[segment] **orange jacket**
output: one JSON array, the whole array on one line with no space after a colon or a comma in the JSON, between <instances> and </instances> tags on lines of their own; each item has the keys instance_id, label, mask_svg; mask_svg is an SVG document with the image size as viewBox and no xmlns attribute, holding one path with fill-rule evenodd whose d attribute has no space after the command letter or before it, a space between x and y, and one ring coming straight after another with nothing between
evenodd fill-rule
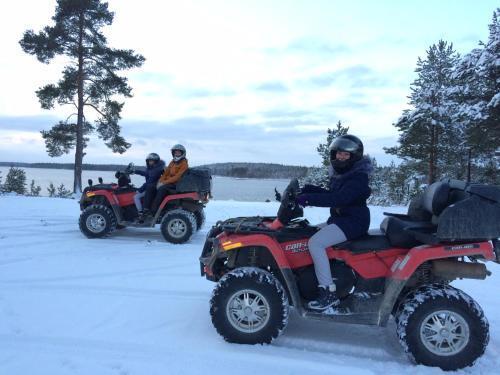
<instances>
[{"instance_id":1,"label":"orange jacket","mask_svg":"<svg viewBox=\"0 0 500 375\"><path fill-rule=\"evenodd\" d=\"M169 164L164 170L159 180L159 183L164 184L174 184L181 178L183 174L188 168L188 162L185 158L177 163L172 160Z\"/></svg>"}]
</instances>

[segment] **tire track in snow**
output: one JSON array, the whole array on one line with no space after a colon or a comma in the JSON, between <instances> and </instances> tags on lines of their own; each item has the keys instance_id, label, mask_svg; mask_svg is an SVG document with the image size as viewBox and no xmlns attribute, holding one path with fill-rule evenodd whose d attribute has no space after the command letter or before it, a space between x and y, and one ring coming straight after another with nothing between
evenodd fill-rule
<instances>
[{"instance_id":1,"label":"tire track in snow","mask_svg":"<svg viewBox=\"0 0 500 375\"><path fill-rule=\"evenodd\" d=\"M171 264L164 266L138 269L127 271L108 272L87 274L85 275L77 275L42 278L35 278L31 279L27 278L17 279L8 279L0 280L0 284L9 285L24 285L28 286L32 284L47 283L66 281L83 280L90 280L103 279L126 276L146 276L151 275L151 272L166 271L170 270L174 268L176 269L184 265L188 262L181 262L183 263Z\"/></svg>"},{"instance_id":2,"label":"tire track in snow","mask_svg":"<svg viewBox=\"0 0 500 375\"><path fill-rule=\"evenodd\" d=\"M6 287L0 282L0 289L4 293L16 293L21 290L25 293L30 291L35 292L43 291L52 292L56 291L65 292L70 294L83 293L89 293L93 295L106 295L117 296L140 297L157 297L172 298L180 300L199 300L206 301L210 300L211 290L204 292L182 291L159 289L131 288L98 286L78 285L77 284L65 285L40 284L34 285L10 285Z\"/></svg>"}]
</instances>

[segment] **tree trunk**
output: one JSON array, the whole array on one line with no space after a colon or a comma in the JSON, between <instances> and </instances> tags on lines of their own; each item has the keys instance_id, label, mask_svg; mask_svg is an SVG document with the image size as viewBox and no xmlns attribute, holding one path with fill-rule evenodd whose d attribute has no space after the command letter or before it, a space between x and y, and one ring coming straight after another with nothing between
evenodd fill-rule
<instances>
[{"instance_id":1,"label":"tree trunk","mask_svg":"<svg viewBox=\"0 0 500 375\"><path fill-rule=\"evenodd\" d=\"M74 181L73 192L79 194L82 190L82 179L83 149L83 136L84 116L83 107L84 109L83 92L83 83L84 79L83 74L83 44L84 22L84 14L82 9L80 15L79 24L78 59L78 74L77 81L78 90L77 95L78 97L77 110L76 141L74 171Z\"/></svg>"},{"instance_id":2,"label":"tree trunk","mask_svg":"<svg viewBox=\"0 0 500 375\"><path fill-rule=\"evenodd\" d=\"M435 126L431 123L430 129L431 133L430 148L429 162L428 177L428 185L432 184L435 180L435 173L436 155L435 153L436 149L436 141Z\"/></svg>"}]
</instances>

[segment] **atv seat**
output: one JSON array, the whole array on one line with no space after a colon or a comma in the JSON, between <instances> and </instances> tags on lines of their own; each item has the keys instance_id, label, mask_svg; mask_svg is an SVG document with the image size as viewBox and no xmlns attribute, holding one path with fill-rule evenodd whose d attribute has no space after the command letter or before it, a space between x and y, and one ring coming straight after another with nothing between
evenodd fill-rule
<instances>
[{"instance_id":1,"label":"atv seat","mask_svg":"<svg viewBox=\"0 0 500 375\"><path fill-rule=\"evenodd\" d=\"M367 234L363 236L352 240L343 242L333 246L334 249L346 249L351 251L352 253L357 254L380 251L386 250L393 247L386 236L382 234Z\"/></svg>"},{"instance_id":2,"label":"atv seat","mask_svg":"<svg viewBox=\"0 0 500 375\"><path fill-rule=\"evenodd\" d=\"M410 206L407 215L384 213L387 217L380 223L380 228L385 234L392 245L405 248L411 248L423 244L434 244L440 242L431 235L436 231L437 227L438 216L448 206L450 188L448 183L440 181L430 185L421 196L414 200Z\"/></svg>"}]
</instances>

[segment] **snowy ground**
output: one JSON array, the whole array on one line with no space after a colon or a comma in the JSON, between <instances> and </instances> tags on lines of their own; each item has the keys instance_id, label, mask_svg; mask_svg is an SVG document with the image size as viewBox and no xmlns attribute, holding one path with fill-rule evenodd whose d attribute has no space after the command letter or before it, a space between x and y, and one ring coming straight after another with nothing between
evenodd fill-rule
<instances>
[{"instance_id":1,"label":"snowy ground","mask_svg":"<svg viewBox=\"0 0 500 375\"><path fill-rule=\"evenodd\" d=\"M188 244L174 245L163 242L158 230L121 229L108 239L88 240L80 234L77 223L79 208L74 200L0 196L0 364L0 374L100 374L132 375L173 374L296 374L439 374L440 369L411 365L399 346L392 321L387 328L381 328L310 322L293 315L284 334L271 345L255 346L228 344L215 332L210 320L208 302L214 284L200 277L198 260L207 230L217 220L235 216L276 214L277 203L259 203L212 201L207 208L207 224ZM493 374L500 368L500 266L489 264L493 275L485 281L463 281L455 283L476 299L482 306L490 322L492 338L485 354L472 368L458 372L464 374ZM307 208L306 215L314 224L326 218L327 210ZM373 227L378 226L383 209L372 208Z\"/></svg>"}]
</instances>

